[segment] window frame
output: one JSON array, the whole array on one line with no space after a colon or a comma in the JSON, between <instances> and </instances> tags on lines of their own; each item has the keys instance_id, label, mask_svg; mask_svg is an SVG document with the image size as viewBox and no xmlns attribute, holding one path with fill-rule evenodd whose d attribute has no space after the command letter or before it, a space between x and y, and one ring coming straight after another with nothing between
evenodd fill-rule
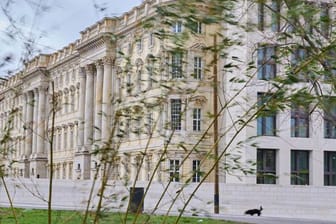
<instances>
[{"instance_id":1,"label":"window frame","mask_svg":"<svg viewBox=\"0 0 336 224\"><path fill-rule=\"evenodd\" d=\"M263 112L267 113L271 113L271 114L267 116L263 116L261 113L257 118L257 135L260 136L276 136L277 121L276 123L277 113L275 112L270 112L266 106L263 110ZM258 92L257 96L258 106L259 108L264 105L267 97L270 97L270 95L266 93L260 92ZM272 130L269 130L269 126L273 127L272 128Z\"/></svg>"},{"instance_id":2,"label":"window frame","mask_svg":"<svg viewBox=\"0 0 336 224\"><path fill-rule=\"evenodd\" d=\"M257 50L257 75L259 80L270 80L274 79L277 75L277 64L275 58L277 54L277 49L275 45L265 45L263 46L259 46Z\"/></svg>"},{"instance_id":3,"label":"window frame","mask_svg":"<svg viewBox=\"0 0 336 224\"><path fill-rule=\"evenodd\" d=\"M309 179L310 171L310 151L308 150L291 150L291 185L309 185L310 177ZM301 165L298 163L303 154L305 154L303 159L304 159L303 163L307 165L308 166L304 168L300 168Z\"/></svg>"},{"instance_id":4,"label":"window frame","mask_svg":"<svg viewBox=\"0 0 336 224\"><path fill-rule=\"evenodd\" d=\"M331 139L336 139L336 97L325 97L325 99L323 107L324 112L323 110L324 116L323 114L324 124L324 138Z\"/></svg>"},{"instance_id":5,"label":"window frame","mask_svg":"<svg viewBox=\"0 0 336 224\"><path fill-rule=\"evenodd\" d=\"M334 167L333 166L333 161L332 163L333 158L335 159L335 163L336 164L336 151L324 151L324 186L336 186L336 166L335 164Z\"/></svg>"},{"instance_id":6,"label":"window frame","mask_svg":"<svg viewBox=\"0 0 336 224\"><path fill-rule=\"evenodd\" d=\"M176 131L181 131L182 127L182 113L181 115L182 109L182 100L180 99L170 99L170 103L171 121L171 130Z\"/></svg>"},{"instance_id":7,"label":"window frame","mask_svg":"<svg viewBox=\"0 0 336 224\"><path fill-rule=\"evenodd\" d=\"M305 108L305 106L292 104L291 113L291 121L290 119L291 125L291 137L302 138L309 138L310 136L310 117L309 108ZM305 128L305 131L301 133L301 128ZM307 127L302 127L302 125L304 125Z\"/></svg>"},{"instance_id":8,"label":"window frame","mask_svg":"<svg viewBox=\"0 0 336 224\"><path fill-rule=\"evenodd\" d=\"M279 32L280 30L280 16L281 0L272 0L271 6L272 10L271 27L272 31L275 32Z\"/></svg>"},{"instance_id":9,"label":"window frame","mask_svg":"<svg viewBox=\"0 0 336 224\"><path fill-rule=\"evenodd\" d=\"M203 76L203 58L199 56L195 56L194 59L194 79L201 80Z\"/></svg>"},{"instance_id":10,"label":"window frame","mask_svg":"<svg viewBox=\"0 0 336 224\"><path fill-rule=\"evenodd\" d=\"M193 108L193 112L192 114L193 118L192 122L193 120L193 131L196 132L200 132L201 130L202 113L202 109L200 108Z\"/></svg>"},{"instance_id":11,"label":"window frame","mask_svg":"<svg viewBox=\"0 0 336 224\"><path fill-rule=\"evenodd\" d=\"M258 148L257 151L257 168L256 183L259 184L276 184L276 174L277 174L276 170L277 160L276 162L277 155L277 151L276 149L272 149ZM268 157L267 153L271 153L272 159L274 161L272 167L268 167L267 165L269 157Z\"/></svg>"},{"instance_id":12,"label":"window frame","mask_svg":"<svg viewBox=\"0 0 336 224\"><path fill-rule=\"evenodd\" d=\"M183 78L183 53L181 52L172 52L171 57L171 75L172 79L179 79Z\"/></svg>"},{"instance_id":13,"label":"window frame","mask_svg":"<svg viewBox=\"0 0 336 224\"><path fill-rule=\"evenodd\" d=\"M192 169L193 173L192 180L193 183L197 183L200 182L201 178L201 171L200 167L201 161L199 160L192 160Z\"/></svg>"},{"instance_id":14,"label":"window frame","mask_svg":"<svg viewBox=\"0 0 336 224\"><path fill-rule=\"evenodd\" d=\"M182 21L176 21L175 23L174 21L173 28L173 33L182 33L183 29L183 25Z\"/></svg>"},{"instance_id":15,"label":"window frame","mask_svg":"<svg viewBox=\"0 0 336 224\"><path fill-rule=\"evenodd\" d=\"M180 160L176 159L170 159L169 162L169 178L171 182L180 182Z\"/></svg>"}]
</instances>

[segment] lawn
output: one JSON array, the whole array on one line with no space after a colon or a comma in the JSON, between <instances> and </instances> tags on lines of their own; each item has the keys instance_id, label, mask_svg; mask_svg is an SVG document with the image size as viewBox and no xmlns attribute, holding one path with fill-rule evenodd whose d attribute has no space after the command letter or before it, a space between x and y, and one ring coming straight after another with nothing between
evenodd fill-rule
<instances>
[{"instance_id":1,"label":"lawn","mask_svg":"<svg viewBox=\"0 0 336 224\"><path fill-rule=\"evenodd\" d=\"M19 224L47 224L47 210L23 209L17 209L16 214ZM53 220L52 224L82 224L83 213L78 211L58 211L54 211L52 216ZM233 224L237 222L224 221L220 220L214 220L198 217L189 218L184 216L179 223L187 223L194 224L192 223L213 224ZM125 214L120 213L104 213L100 220L99 224L117 224L122 223L122 219ZM14 219L12 213L9 209L5 208L0 208L0 224L16 224ZM149 221L146 223L154 224L158 224L163 223L164 217L162 216L151 216ZM148 216L144 214L139 217L136 223L144 223ZM133 223L135 216L130 214L127 218L127 223ZM165 223L175 223L176 217L168 217ZM93 217L91 215L87 224L93 223L92 221Z\"/></svg>"}]
</instances>

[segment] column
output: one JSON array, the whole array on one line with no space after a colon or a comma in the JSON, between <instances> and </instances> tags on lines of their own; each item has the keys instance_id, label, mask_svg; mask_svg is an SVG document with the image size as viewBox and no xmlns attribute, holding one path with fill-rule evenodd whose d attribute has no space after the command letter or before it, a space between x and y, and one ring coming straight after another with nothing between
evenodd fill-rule
<instances>
[{"instance_id":1,"label":"column","mask_svg":"<svg viewBox=\"0 0 336 224\"><path fill-rule=\"evenodd\" d=\"M156 164L157 162L160 163L157 170L156 171L153 178L154 181L161 181L161 164L162 162L160 160L160 153L158 152L153 152L153 162L154 160L153 169L153 173L154 171L154 167L158 164Z\"/></svg>"},{"instance_id":2,"label":"column","mask_svg":"<svg viewBox=\"0 0 336 224\"><path fill-rule=\"evenodd\" d=\"M93 134L93 104L94 88L93 69L93 65L89 65L85 67L86 75L86 84L85 105L85 113L84 134L84 141L85 151L87 151L89 146L91 146L92 142Z\"/></svg>"},{"instance_id":3,"label":"column","mask_svg":"<svg viewBox=\"0 0 336 224\"><path fill-rule=\"evenodd\" d=\"M96 92L95 107L95 129L94 138L95 140L99 140L101 138L102 118L106 116L103 112L102 114L102 107L103 81L103 65L101 61L99 61L96 63L97 73L95 91Z\"/></svg>"},{"instance_id":4,"label":"column","mask_svg":"<svg viewBox=\"0 0 336 224\"><path fill-rule=\"evenodd\" d=\"M79 111L79 119L77 131L77 137L78 151L80 151L84 144L84 122L85 108L85 104L86 86L86 77L83 71L83 67L79 72L80 78L79 95L79 99L78 103L79 103L78 107L77 107Z\"/></svg>"},{"instance_id":5,"label":"column","mask_svg":"<svg viewBox=\"0 0 336 224\"><path fill-rule=\"evenodd\" d=\"M67 151L69 145L68 144L68 139L67 126L65 125L61 126L63 127L62 129L63 137L62 135L63 139L63 151Z\"/></svg>"},{"instance_id":6,"label":"column","mask_svg":"<svg viewBox=\"0 0 336 224\"><path fill-rule=\"evenodd\" d=\"M112 88L112 58L106 57L104 59L104 76L103 89L102 110L103 117L102 118L102 139L103 141L107 141L109 136L109 130L111 114L110 112L111 104L112 96L111 98Z\"/></svg>"},{"instance_id":7,"label":"column","mask_svg":"<svg viewBox=\"0 0 336 224\"><path fill-rule=\"evenodd\" d=\"M58 127L55 127L54 130L54 140L53 138L54 142L53 144L54 148L53 146L53 152L59 151L58 150L59 147L58 142Z\"/></svg>"},{"instance_id":8,"label":"column","mask_svg":"<svg viewBox=\"0 0 336 224\"><path fill-rule=\"evenodd\" d=\"M45 117L46 93L46 88L44 87L40 87L38 90L38 111L36 123L38 124L37 131L37 135L36 150L37 156L44 156L45 150L45 127L46 129L45 121Z\"/></svg>"},{"instance_id":9,"label":"column","mask_svg":"<svg viewBox=\"0 0 336 224\"><path fill-rule=\"evenodd\" d=\"M37 143L37 137L38 119L38 90L36 89L34 89L34 93L33 108L33 120L32 137L33 137L32 142L32 156L34 157L36 155Z\"/></svg>"}]
</instances>

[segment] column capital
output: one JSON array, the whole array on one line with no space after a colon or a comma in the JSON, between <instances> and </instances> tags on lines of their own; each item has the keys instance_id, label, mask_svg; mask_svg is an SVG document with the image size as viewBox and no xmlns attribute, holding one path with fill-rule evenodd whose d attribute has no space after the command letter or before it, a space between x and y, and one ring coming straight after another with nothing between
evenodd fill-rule
<instances>
[{"instance_id":1,"label":"column capital","mask_svg":"<svg viewBox=\"0 0 336 224\"><path fill-rule=\"evenodd\" d=\"M113 57L108 56L104 56L106 57L102 57L104 58L102 59L104 64L111 65L112 65L114 60L113 61Z\"/></svg>"},{"instance_id":2,"label":"column capital","mask_svg":"<svg viewBox=\"0 0 336 224\"><path fill-rule=\"evenodd\" d=\"M40 93L44 93L48 91L48 86L41 86L37 87L37 88L39 92Z\"/></svg>"},{"instance_id":3,"label":"column capital","mask_svg":"<svg viewBox=\"0 0 336 224\"><path fill-rule=\"evenodd\" d=\"M86 74L86 75L90 75L88 74L92 75L93 74L94 66L93 64L89 64L84 67Z\"/></svg>"},{"instance_id":4,"label":"column capital","mask_svg":"<svg viewBox=\"0 0 336 224\"><path fill-rule=\"evenodd\" d=\"M99 69L103 69L104 62L102 61L104 60L97 60L95 63L96 68Z\"/></svg>"}]
</instances>

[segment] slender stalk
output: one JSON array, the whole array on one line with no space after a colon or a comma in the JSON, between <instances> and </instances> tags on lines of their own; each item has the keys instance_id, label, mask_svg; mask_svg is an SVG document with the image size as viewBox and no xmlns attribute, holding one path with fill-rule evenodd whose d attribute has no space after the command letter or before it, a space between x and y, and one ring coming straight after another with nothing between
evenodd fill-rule
<instances>
[{"instance_id":1,"label":"slender stalk","mask_svg":"<svg viewBox=\"0 0 336 224\"><path fill-rule=\"evenodd\" d=\"M49 176L49 180L48 199L48 224L51 224L52 222L52 200L53 180L53 146L54 138L55 126L55 122L57 107L57 103L54 88L54 83L55 82L51 81L52 95L52 112L51 117L52 115L51 131L49 144L50 150L50 161Z\"/></svg>"},{"instance_id":2,"label":"slender stalk","mask_svg":"<svg viewBox=\"0 0 336 224\"><path fill-rule=\"evenodd\" d=\"M18 222L14 206L13 205L13 201L12 203L11 197L8 190L7 185L5 181L3 176L1 176L1 178L3 185L5 189L6 194L10 204L10 208L11 210L16 224L18 224Z\"/></svg>"},{"instance_id":3,"label":"slender stalk","mask_svg":"<svg viewBox=\"0 0 336 224\"><path fill-rule=\"evenodd\" d=\"M100 168L100 164L97 168L94 178L92 185L90 190L89 197L86 208L83 220L83 222L81 223L85 224L87 223L87 219L89 211L89 207L91 203L93 196L93 195L95 184L97 180L98 175Z\"/></svg>"}]
</instances>

